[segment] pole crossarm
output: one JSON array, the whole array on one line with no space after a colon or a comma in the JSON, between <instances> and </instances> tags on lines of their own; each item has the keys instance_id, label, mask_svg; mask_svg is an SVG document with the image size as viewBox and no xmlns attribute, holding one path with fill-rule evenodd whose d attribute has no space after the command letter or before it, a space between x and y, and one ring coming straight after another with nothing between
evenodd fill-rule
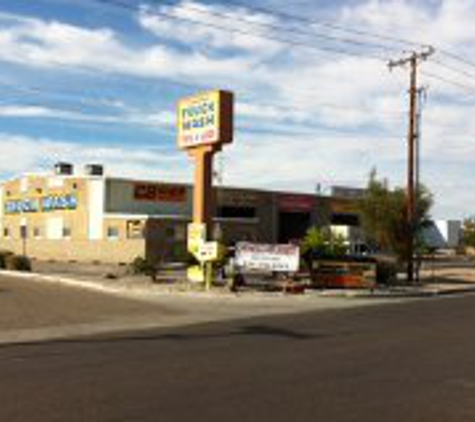
<instances>
[{"instance_id":1,"label":"pole crossarm","mask_svg":"<svg viewBox=\"0 0 475 422\"><path fill-rule=\"evenodd\" d=\"M408 56L395 60L391 60L387 63L390 70L396 67L399 67L414 63L417 64L428 59L431 55L435 53L435 49L431 46L427 46L424 50L419 52L415 51L411 52Z\"/></svg>"}]
</instances>

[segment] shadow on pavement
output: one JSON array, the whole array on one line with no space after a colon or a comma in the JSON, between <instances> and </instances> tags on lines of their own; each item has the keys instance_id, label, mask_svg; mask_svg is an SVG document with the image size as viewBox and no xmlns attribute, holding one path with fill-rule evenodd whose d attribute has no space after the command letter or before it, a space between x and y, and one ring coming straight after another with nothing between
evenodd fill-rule
<instances>
[{"instance_id":1,"label":"shadow on pavement","mask_svg":"<svg viewBox=\"0 0 475 422\"><path fill-rule=\"evenodd\" d=\"M120 343L125 341L142 342L174 341L183 342L206 339L211 339L237 337L264 337L277 338L300 341L328 337L328 334L311 334L269 325L261 324L252 324L238 327L229 331L221 332L202 332L190 333L192 332L154 334L136 333L132 335L125 333L109 334L109 336L101 335L88 336L72 338L48 339L37 341L21 341L0 345L0 350L4 350L17 347L33 347L54 345L95 344L101 344Z\"/></svg>"}]
</instances>

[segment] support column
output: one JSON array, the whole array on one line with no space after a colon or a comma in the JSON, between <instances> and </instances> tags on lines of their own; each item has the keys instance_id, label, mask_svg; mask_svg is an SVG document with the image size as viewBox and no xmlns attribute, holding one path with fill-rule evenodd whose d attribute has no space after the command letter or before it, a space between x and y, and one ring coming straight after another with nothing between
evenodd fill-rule
<instances>
[{"instance_id":1,"label":"support column","mask_svg":"<svg viewBox=\"0 0 475 422\"><path fill-rule=\"evenodd\" d=\"M211 146L206 147L199 147L188 151L194 159L195 165L195 171L193 197L193 223L201 224L205 224L210 232L212 220L212 212L214 204L214 192L212 184L213 172L213 158L216 148Z\"/></svg>"}]
</instances>

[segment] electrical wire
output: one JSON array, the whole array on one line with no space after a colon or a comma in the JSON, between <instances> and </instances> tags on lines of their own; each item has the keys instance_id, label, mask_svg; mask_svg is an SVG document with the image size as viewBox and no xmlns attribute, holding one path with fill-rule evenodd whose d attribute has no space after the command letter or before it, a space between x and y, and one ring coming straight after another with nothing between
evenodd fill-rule
<instances>
[{"instance_id":1,"label":"electrical wire","mask_svg":"<svg viewBox=\"0 0 475 422\"><path fill-rule=\"evenodd\" d=\"M186 3L185 10L190 10L199 14L209 16L209 15L234 21L242 22L253 26L281 32L283 31L290 34L296 34L309 36L320 39L341 43L349 44L361 47L377 48L387 50L389 49L395 51L400 49L385 44L361 41L353 39L334 36L325 34L321 34L314 31L304 30L297 28L291 28L280 25L256 22L244 17L234 16L230 16L228 13L210 10L205 10Z\"/></svg>"},{"instance_id":2,"label":"electrical wire","mask_svg":"<svg viewBox=\"0 0 475 422\"><path fill-rule=\"evenodd\" d=\"M475 62L468 59L450 51L444 48L438 48L438 51L445 56L464 64L470 67L475 68Z\"/></svg>"},{"instance_id":3,"label":"electrical wire","mask_svg":"<svg viewBox=\"0 0 475 422\"><path fill-rule=\"evenodd\" d=\"M284 12L278 11L263 7L250 6L231 0L227 0L225 4L230 4L244 8L248 10L276 16L282 18L314 25L320 26L331 29L355 35L354 34L371 38L388 41L411 47L425 47L425 45L420 43L397 37L384 34L375 33L358 29L351 28L336 24L301 16L296 15ZM155 3L156 3L156 0L151 0Z\"/></svg>"},{"instance_id":4,"label":"electrical wire","mask_svg":"<svg viewBox=\"0 0 475 422\"><path fill-rule=\"evenodd\" d=\"M405 39L374 33L367 31L358 30L330 23L302 17L286 13L277 12L267 8L259 7L253 7L232 1L227 1L229 3L243 7L247 10L254 11L292 20L302 22L319 25L328 28L336 29L344 32L356 34L381 40L391 41L391 42L413 47L427 47L426 45ZM376 48L381 48L389 50L393 50L397 48L387 45L367 42L342 38L334 37L330 35L324 35L308 31L304 31L293 29L291 30L295 32L329 39L340 42ZM444 48L435 47L443 55L475 68L475 62L471 61ZM459 69L436 60L431 60L435 63L437 63L441 66L468 77L475 78L475 74ZM196 7L191 6L187 4L185 9L190 9L200 13L205 13L223 17L230 17L223 13L209 11L205 11ZM281 28L273 25L270 28L279 29ZM248 20L244 20L250 23L254 23ZM152 0L155 4L157 2Z\"/></svg>"},{"instance_id":5,"label":"electrical wire","mask_svg":"<svg viewBox=\"0 0 475 422\"><path fill-rule=\"evenodd\" d=\"M471 79L475 81L475 73L468 72L462 69L460 69L451 65L449 65L436 59L432 59L431 62L445 69Z\"/></svg>"},{"instance_id":6,"label":"electrical wire","mask_svg":"<svg viewBox=\"0 0 475 422\"><path fill-rule=\"evenodd\" d=\"M425 71L426 70L421 70L420 72L427 77L441 81L445 83L450 84L466 91L468 91L471 93L470 96L475 96L475 86L470 86L457 82L434 73Z\"/></svg>"},{"instance_id":7,"label":"electrical wire","mask_svg":"<svg viewBox=\"0 0 475 422\"><path fill-rule=\"evenodd\" d=\"M371 59L381 61L385 61L385 58L381 56L372 54L362 53L338 47L325 46L312 44L308 42L304 42L281 37L274 35L270 36L262 33L257 33L237 28L232 28L209 22L205 22L187 17L179 17L173 14L155 10L148 12L154 15L164 17L164 18L181 22L186 22L220 30L232 33L236 33L274 41L283 44L290 45L296 47L302 47L316 51L349 56ZM121 1L115 0L89 0L111 6L119 7L131 11L137 11L137 8Z\"/></svg>"},{"instance_id":8,"label":"electrical wire","mask_svg":"<svg viewBox=\"0 0 475 422\"><path fill-rule=\"evenodd\" d=\"M428 46L425 44L398 37L347 27L340 25L310 18L272 10L268 8L248 6L232 0L228 0L226 4L233 4L247 9L247 10L259 12L304 23L313 24L327 28L341 31L347 33L364 36L375 39L388 41L413 48L424 48ZM473 68L475 68L475 61L469 59L451 51L447 48L433 44L437 51L443 55ZM150 0L155 2L157 0Z\"/></svg>"}]
</instances>

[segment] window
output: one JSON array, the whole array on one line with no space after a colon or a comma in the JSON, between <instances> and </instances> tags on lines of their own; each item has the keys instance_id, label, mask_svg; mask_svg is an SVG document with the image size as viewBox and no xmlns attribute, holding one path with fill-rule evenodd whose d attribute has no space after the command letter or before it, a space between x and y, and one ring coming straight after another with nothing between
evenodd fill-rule
<instances>
[{"instance_id":1,"label":"window","mask_svg":"<svg viewBox=\"0 0 475 422\"><path fill-rule=\"evenodd\" d=\"M131 221L127 221L127 238L134 239L139 239L144 237L144 233L145 227L144 222L140 220L129 220Z\"/></svg>"},{"instance_id":2,"label":"window","mask_svg":"<svg viewBox=\"0 0 475 422\"><path fill-rule=\"evenodd\" d=\"M62 237L67 239L71 238L71 228L67 226L64 226L62 230Z\"/></svg>"},{"instance_id":3,"label":"window","mask_svg":"<svg viewBox=\"0 0 475 422\"><path fill-rule=\"evenodd\" d=\"M182 225L180 225L175 227L175 240L178 241L182 241L186 240L187 234L186 230L186 226Z\"/></svg>"},{"instance_id":4,"label":"window","mask_svg":"<svg viewBox=\"0 0 475 422\"><path fill-rule=\"evenodd\" d=\"M218 208L218 216L225 218L256 218L256 207L234 206L223 206Z\"/></svg>"},{"instance_id":5,"label":"window","mask_svg":"<svg viewBox=\"0 0 475 422\"><path fill-rule=\"evenodd\" d=\"M336 213L331 216L331 224L334 225L357 226L359 226L359 216L356 214L350 214Z\"/></svg>"},{"instance_id":6,"label":"window","mask_svg":"<svg viewBox=\"0 0 475 422\"><path fill-rule=\"evenodd\" d=\"M33 230L33 236L36 240L37 239L41 237L41 231L39 227L35 227Z\"/></svg>"},{"instance_id":7,"label":"window","mask_svg":"<svg viewBox=\"0 0 475 422\"><path fill-rule=\"evenodd\" d=\"M118 239L119 237L119 231L118 227L114 226L109 226L107 229L107 238L110 239Z\"/></svg>"},{"instance_id":8,"label":"window","mask_svg":"<svg viewBox=\"0 0 475 422\"><path fill-rule=\"evenodd\" d=\"M6 227L3 230L3 234L4 238L10 238L10 229Z\"/></svg>"},{"instance_id":9,"label":"window","mask_svg":"<svg viewBox=\"0 0 475 422\"><path fill-rule=\"evenodd\" d=\"M167 239L174 239L175 237L175 228L173 227L167 227L165 231L165 235Z\"/></svg>"}]
</instances>

